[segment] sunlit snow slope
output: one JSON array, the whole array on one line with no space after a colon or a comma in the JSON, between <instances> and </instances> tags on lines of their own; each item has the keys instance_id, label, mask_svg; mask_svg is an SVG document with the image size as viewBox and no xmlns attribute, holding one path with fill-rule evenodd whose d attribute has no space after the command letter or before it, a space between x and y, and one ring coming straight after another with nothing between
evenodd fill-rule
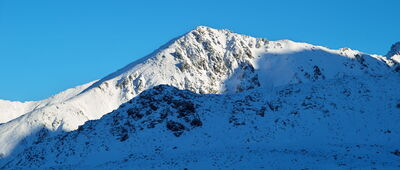
<instances>
[{"instance_id":1,"label":"sunlit snow slope","mask_svg":"<svg viewBox=\"0 0 400 170\"><path fill-rule=\"evenodd\" d=\"M237 34L226 30L218 30L206 27L198 27L188 33L171 41L146 57L132 63L100 80L63 93L62 97L53 97L42 102L16 103L15 110L11 107L1 110L0 114L6 115L0 127L0 152L4 158L0 163L11 161L6 167L13 165L26 166L64 166L54 161L49 164L29 162L18 163L15 156L29 155L30 150L43 149L40 143L44 142L52 149L57 148L60 136L68 136L81 133L74 131L69 133L64 131L76 130L79 126L90 120L98 119L111 111L113 115L122 114L121 105L135 97L144 91L163 84L173 89L190 90L184 93L202 94L204 102L212 94L218 94L215 99L228 107L246 107L241 109L228 108L218 111L219 105L205 103L200 107L218 109L212 112L196 112L197 118L201 119L210 116L228 124L221 127L221 132L231 129L232 137L242 138L236 135L249 130L249 114L269 128L281 128L273 123L288 119L293 119L301 125L296 128L292 127L301 136L308 134L313 137L301 139L311 147L311 141L321 138L317 143L331 145L340 141L361 144L370 144L370 142L352 140L356 132L344 132L354 124L345 122L353 119L357 121L366 120L356 125L359 129L371 123L375 124L363 131L361 138L381 138L371 143L383 145L385 140L399 141L398 134L394 129L399 129L394 122L398 119L399 111L396 104L400 100L396 85L399 81L397 53L389 52L387 56L371 55L346 48L334 50L319 46L286 40L274 41ZM271 122L271 118L264 114L267 120L259 120L258 114L252 114L250 110L269 109L270 112L277 112L282 117ZM242 96L250 93L259 96L256 103L242 104L225 99L231 95L239 100L248 101ZM203 138L207 130L208 124L210 128L219 123L208 121L202 121L205 126L200 128L204 133L189 134ZM119 146L121 144L100 135L98 141L107 140L105 147ZM77 165L87 166L77 162L77 158L65 156L67 166ZM383 128L382 131L390 130L392 137L382 138L376 128ZM283 89L291 87L287 101L281 99L288 96L276 96ZM336 124L339 129L334 136L335 129L321 124L321 115L327 124ZM162 129L169 124L166 118L153 125ZM305 110L305 117L298 120L289 113L304 112L300 110ZM146 135L151 134L127 130L128 135ZM147 139L142 137L137 139L137 143L129 143L133 147ZM285 137L276 137L276 142L285 143ZM284 131L280 132L276 131L272 137L285 135ZM253 139L262 134L260 132L246 137ZM101 124L110 118L102 118L94 124ZM44 147L44 151L37 151L46 155L51 152ZM121 121L129 121L125 114ZM268 102L279 102L278 107ZM260 147L265 147L262 137ZM386 109L378 108L378 102ZM385 151L392 149L389 143ZM203 142L218 141L219 138ZM82 154L95 153L91 150ZM203 160L211 153L205 153ZM54 159L45 156L43 160ZM329 139L335 140L330 143L325 141ZM0 101L0 107L3 108L2 103L7 101ZM94 130L88 133L101 133ZM364 94L371 97L362 98ZM254 126L262 126L255 122ZM395 44L391 51L396 50ZM334 115L331 120L328 115ZM290 124L285 121L279 123ZM92 147L99 147L95 143ZM62 155L65 151L58 151ZM381 159L387 158L385 154ZM242 132L241 127L246 127ZM104 125L106 129L111 127ZM112 111L120 107L117 111Z\"/></svg>"}]
</instances>

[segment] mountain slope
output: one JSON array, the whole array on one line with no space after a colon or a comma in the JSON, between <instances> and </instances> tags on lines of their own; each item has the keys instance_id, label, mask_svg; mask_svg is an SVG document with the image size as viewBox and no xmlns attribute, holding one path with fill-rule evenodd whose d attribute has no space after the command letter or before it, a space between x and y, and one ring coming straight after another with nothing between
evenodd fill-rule
<instances>
[{"instance_id":1,"label":"mountain slope","mask_svg":"<svg viewBox=\"0 0 400 170\"><path fill-rule=\"evenodd\" d=\"M400 42L396 42L398 43L394 43L391 47L390 49L386 55L388 57L392 57L396 55L400 55Z\"/></svg>"},{"instance_id":2,"label":"mountain slope","mask_svg":"<svg viewBox=\"0 0 400 170\"><path fill-rule=\"evenodd\" d=\"M16 119L0 125L0 153L6 158L11 152L16 155L39 139L42 127L51 131L50 136L76 129L87 121L97 119L112 111L144 91L160 84L164 84L202 94L234 94L257 88L265 94L273 93L274 89L293 84L306 83L334 80L344 77L358 77L362 76L383 77L394 74L391 61L385 57L377 55L370 55L349 49L332 50L324 47L294 42L288 40L274 41L237 34L226 30L218 30L206 27L199 27L178 38L173 40L151 54L100 80L75 92L70 96L51 102L42 107L31 110Z\"/></svg>"},{"instance_id":3,"label":"mountain slope","mask_svg":"<svg viewBox=\"0 0 400 170\"><path fill-rule=\"evenodd\" d=\"M1 112L0 119L0 124L3 123L5 123L18 117L30 111L34 110L34 109L36 106L36 102L31 101L27 102L10 101L4 100L0 100L0 108Z\"/></svg>"},{"instance_id":4,"label":"mountain slope","mask_svg":"<svg viewBox=\"0 0 400 170\"><path fill-rule=\"evenodd\" d=\"M0 124L5 123L18 117L24 114L40 108L67 100L75 96L80 93L94 83L92 82L73 88L69 89L68 89L47 99L39 101L34 101L22 102L14 101L0 100Z\"/></svg>"},{"instance_id":5,"label":"mountain slope","mask_svg":"<svg viewBox=\"0 0 400 170\"><path fill-rule=\"evenodd\" d=\"M365 75L360 77L346 76L331 80L318 80L314 82L288 85L277 87L268 94L261 87L235 94L214 95L210 94L198 94L164 85L155 87L142 93L137 97L122 105L118 109L98 120L88 122L75 131L62 133L56 136L50 136L48 131L44 129L40 133L40 137L31 147L8 161L3 168L19 167L69 169L75 168L118 169L136 168L141 169L181 169L185 168L194 169L210 168L219 169L241 168L258 169L263 167L268 169L291 168L297 169L306 168L312 169L339 168L360 168L371 169L375 168L394 169L400 167L399 147L400 137L400 124L400 93L394 85L400 83L397 73L384 76Z\"/></svg>"},{"instance_id":6,"label":"mountain slope","mask_svg":"<svg viewBox=\"0 0 400 170\"><path fill-rule=\"evenodd\" d=\"M386 57L390 58L393 64L392 64L395 71L400 72L400 42L398 42L392 45L390 50L389 51L386 55Z\"/></svg>"}]
</instances>

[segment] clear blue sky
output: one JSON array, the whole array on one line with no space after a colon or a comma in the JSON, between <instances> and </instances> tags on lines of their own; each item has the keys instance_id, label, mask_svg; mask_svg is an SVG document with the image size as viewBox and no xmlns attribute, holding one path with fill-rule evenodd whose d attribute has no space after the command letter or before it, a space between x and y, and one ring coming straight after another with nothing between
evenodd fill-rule
<instances>
[{"instance_id":1,"label":"clear blue sky","mask_svg":"<svg viewBox=\"0 0 400 170\"><path fill-rule=\"evenodd\" d=\"M321 45L333 48L349 47L369 53L385 54L393 42L400 41L399 0L316 0L248 0L244 1L226 0L199 0L195 1L185 0L180 1L166 0L154 1L148 0L144 1L124 0L112 1L92 0L0 0L0 99L17 100L23 101L44 99L65 89L69 88L98 79L151 52L171 39L183 34L199 25L203 25L218 28L225 28L240 33L272 40L287 39Z\"/></svg>"}]
</instances>

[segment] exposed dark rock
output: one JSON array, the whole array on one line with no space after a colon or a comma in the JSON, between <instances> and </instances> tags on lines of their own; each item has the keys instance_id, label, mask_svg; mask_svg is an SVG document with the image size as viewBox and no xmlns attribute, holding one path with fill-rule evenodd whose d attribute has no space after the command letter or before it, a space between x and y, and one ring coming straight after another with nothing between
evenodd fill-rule
<instances>
[{"instance_id":1,"label":"exposed dark rock","mask_svg":"<svg viewBox=\"0 0 400 170\"><path fill-rule=\"evenodd\" d=\"M325 79L325 77L322 73L320 68L319 67L315 65L314 67L313 65L313 71L314 75L313 76L313 80L324 79Z\"/></svg>"},{"instance_id":2,"label":"exposed dark rock","mask_svg":"<svg viewBox=\"0 0 400 170\"><path fill-rule=\"evenodd\" d=\"M266 106L262 106L262 107L257 113L257 115L261 115L259 116L263 117L265 116L266 109Z\"/></svg>"},{"instance_id":3,"label":"exposed dark rock","mask_svg":"<svg viewBox=\"0 0 400 170\"><path fill-rule=\"evenodd\" d=\"M197 119L193 119L190 124L194 127L197 127L202 126L202 121L200 119L196 118Z\"/></svg>"},{"instance_id":4,"label":"exposed dark rock","mask_svg":"<svg viewBox=\"0 0 400 170\"><path fill-rule=\"evenodd\" d=\"M179 137L183 132L186 128L183 124L173 121L168 121L166 126L167 128L168 129L173 132L173 134L177 137Z\"/></svg>"},{"instance_id":5,"label":"exposed dark rock","mask_svg":"<svg viewBox=\"0 0 400 170\"><path fill-rule=\"evenodd\" d=\"M143 118L144 115L140 113L140 112L133 108L131 108L127 110L128 115L132 117L134 120L138 120L142 118Z\"/></svg>"},{"instance_id":6,"label":"exposed dark rock","mask_svg":"<svg viewBox=\"0 0 400 170\"><path fill-rule=\"evenodd\" d=\"M129 138L128 134L124 134L120 139L121 142L127 140Z\"/></svg>"},{"instance_id":7,"label":"exposed dark rock","mask_svg":"<svg viewBox=\"0 0 400 170\"><path fill-rule=\"evenodd\" d=\"M400 150L396 149L395 151L391 152L393 154L397 156L400 156Z\"/></svg>"},{"instance_id":8,"label":"exposed dark rock","mask_svg":"<svg viewBox=\"0 0 400 170\"><path fill-rule=\"evenodd\" d=\"M366 67L368 67L365 62L365 60L364 56L360 54L356 54L355 57L356 61L360 63L362 67L361 66L362 69Z\"/></svg>"},{"instance_id":9,"label":"exposed dark rock","mask_svg":"<svg viewBox=\"0 0 400 170\"><path fill-rule=\"evenodd\" d=\"M195 108L194 104L189 101L180 101L174 100L176 101L173 101L174 106L177 110L178 112L180 117L184 117L190 114L196 113L195 112Z\"/></svg>"}]
</instances>

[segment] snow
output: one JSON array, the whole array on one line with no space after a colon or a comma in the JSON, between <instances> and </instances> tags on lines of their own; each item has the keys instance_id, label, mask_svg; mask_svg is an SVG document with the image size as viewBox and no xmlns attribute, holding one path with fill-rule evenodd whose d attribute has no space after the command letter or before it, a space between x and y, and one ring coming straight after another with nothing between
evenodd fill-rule
<instances>
[{"instance_id":1,"label":"snow","mask_svg":"<svg viewBox=\"0 0 400 170\"><path fill-rule=\"evenodd\" d=\"M0 123L4 123L16 118L23 114L28 112L34 109L36 105L36 102L31 102L33 101L27 102L10 101L4 100L0 100L0 112L1 110L0 117Z\"/></svg>"},{"instance_id":2,"label":"snow","mask_svg":"<svg viewBox=\"0 0 400 170\"><path fill-rule=\"evenodd\" d=\"M47 99L39 101L29 101L25 102L13 101L1 100L0 98L0 124L5 123L18 117L24 114L32 111L52 104L61 102L67 100L72 97L76 96L77 94L81 92L93 83L94 82L91 82L74 88L68 89Z\"/></svg>"},{"instance_id":3,"label":"snow","mask_svg":"<svg viewBox=\"0 0 400 170\"><path fill-rule=\"evenodd\" d=\"M400 55L400 42L398 42L394 43L391 47L391 48L386 55L386 57L390 57L389 58L396 55Z\"/></svg>"},{"instance_id":4,"label":"snow","mask_svg":"<svg viewBox=\"0 0 400 170\"><path fill-rule=\"evenodd\" d=\"M392 45L390 50L386 55L386 57L390 58L393 61L398 64L400 63L400 42L398 42Z\"/></svg>"},{"instance_id":5,"label":"snow","mask_svg":"<svg viewBox=\"0 0 400 170\"><path fill-rule=\"evenodd\" d=\"M400 95L395 88L399 82L398 73L394 71L395 64L385 56L367 54L347 48L334 50L319 46L287 40L274 41L237 34L227 30L219 30L201 26L169 42L151 54L134 62L102 79L66 91L45 100L25 103L0 101L0 108L4 124L0 124L0 153L4 158L0 162L0 167L27 166L69 168L77 166L83 168L96 166L106 169L116 166L135 167L148 169L156 165L158 169L177 168L185 165L199 167L209 167L208 162L214 162L221 168L240 167L254 169L260 164L267 167L277 167L286 161L295 159L299 161L299 165L307 165L311 168L321 168L315 160L320 160L336 168L340 167L338 161L330 159L336 153L344 161L354 167L359 163L368 167L395 167L396 158L391 152L399 141L398 127L397 123L399 110L396 106ZM141 126L136 122L132 122L124 115L129 107L136 107L127 102L133 99L139 107L142 99L135 96L153 92L159 85L168 85L167 90L190 97L184 99L199 104L199 110L195 114L203 120L203 127L194 128L177 138L165 129L165 121L151 128L138 132L128 132L136 138L130 137L127 144L109 138L117 135L109 131L118 126L110 120L132 123ZM362 153L370 158L366 161L354 161L352 156L342 154L347 147L359 148L355 145L362 145L362 149L354 149L353 154ZM252 165L241 163L231 164L222 162L238 161L231 157L243 156L243 160L254 160ZM22 161L18 164L19 158L39 158L31 154L40 154L45 161ZM271 109L261 118L255 111L263 107ZM172 150L163 150L175 144L182 145L182 149ZM82 125L86 129L91 126L93 129L82 132L77 128ZM372 155L375 150L383 151L383 155ZM244 147L247 140L253 141L248 148ZM192 157L186 157L198 151L203 153ZM155 148L160 145L161 151L153 154ZM382 132L389 129L393 132L389 135ZM152 120L156 112L145 118ZM60 143L68 145L59 150ZM300 116L294 116L295 111L301 112ZM170 158L179 163L167 162ZM381 164L371 165L370 160ZM166 92L167 97L174 98L174 96ZM114 163L108 155L114 155ZM65 156L56 156L55 151ZM306 156L299 160L297 155ZM92 143L86 149L86 142ZM301 153L305 147L308 153ZM258 100L248 102L253 97ZM178 158L173 155L183 153ZM119 162L125 159L131 160L126 162ZM137 158L142 154L148 156ZM188 159L197 160L191 163ZM274 107L277 103L279 111ZM168 119L175 120L171 115ZM168 155L166 160L162 155ZM86 161L82 163L82 156Z\"/></svg>"},{"instance_id":6,"label":"snow","mask_svg":"<svg viewBox=\"0 0 400 170\"><path fill-rule=\"evenodd\" d=\"M400 63L400 55L394 55L394 57L393 55L391 59L398 63Z\"/></svg>"},{"instance_id":7,"label":"snow","mask_svg":"<svg viewBox=\"0 0 400 170\"><path fill-rule=\"evenodd\" d=\"M276 88L267 96L261 87L235 94L197 94L184 90L184 91L168 86L157 86L142 93L131 101L124 104L118 109L97 120L88 122L77 130L52 136L45 133L34 145L8 161L3 168L16 167L45 168L89 168L108 169L112 168L123 169L135 168L140 169L198 169L209 168L213 169L240 168L259 169L263 167L269 169L300 169L304 168L315 169L337 168L346 169L356 168L371 169L375 168L396 169L399 165L400 157L394 154L400 141L399 129L400 109L396 107L400 93L393 85L400 83L400 79L391 75L376 78L368 75L360 77L344 77L340 79L319 81L294 85L287 85ZM176 131L169 129L167 125L170 121L181 123L186 128ZM203 122L200 126L195 126L190 122L198 118ZM187 109L182 105L193 105L194 109ZM136 117L142 113L144 117Z\"/></svg>"}]
</instances>

